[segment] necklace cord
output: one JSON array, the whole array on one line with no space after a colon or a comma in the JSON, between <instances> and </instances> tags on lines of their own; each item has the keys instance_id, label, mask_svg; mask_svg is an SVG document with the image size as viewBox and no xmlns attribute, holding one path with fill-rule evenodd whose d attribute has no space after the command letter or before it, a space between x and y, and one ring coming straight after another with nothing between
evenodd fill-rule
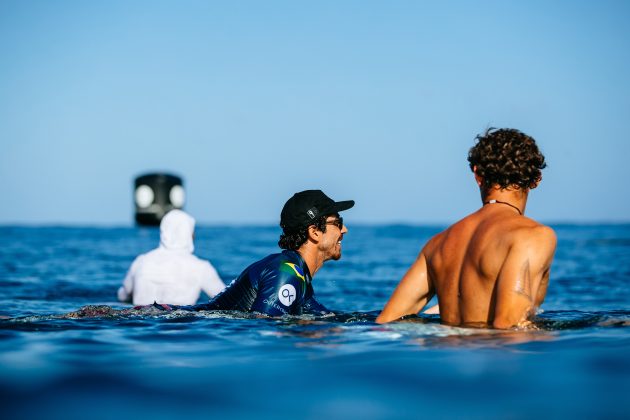
<instances>
[{"instance_id":1,"label":"necklace cord","mask_svg":"<svg viewBox=\"0 0 630 420\"><path fill-rule=\"evenodd\" d=\"M493 199L491 200L489 200L483 203L484 206L488 204L492 204L497 203L506 205L511 207L518 211L519 215L522 215L522 211L517 207L507 202L506 202Z\"/></svg>"}]
</instances>

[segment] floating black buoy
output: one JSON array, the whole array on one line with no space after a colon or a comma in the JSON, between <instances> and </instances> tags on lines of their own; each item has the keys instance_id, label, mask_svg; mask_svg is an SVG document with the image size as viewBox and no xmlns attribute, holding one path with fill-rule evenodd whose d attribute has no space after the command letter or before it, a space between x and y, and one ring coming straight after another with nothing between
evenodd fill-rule
<instances>
[{"instance_id":1,"label":"floating black buoy","mask_svg":"<svg viewBox=\"0 0 630 420\"><path fill-rule=\"evenodd\" d=\"M161 173L152 173L139 176L135 179L134 199L135 205L135 219L137 224L154 226L159 225L163 216L169 211L173 209L182 209L185 201L185 193L182 180L180 177L171 174Z\"/></svg>"}]
</instances>

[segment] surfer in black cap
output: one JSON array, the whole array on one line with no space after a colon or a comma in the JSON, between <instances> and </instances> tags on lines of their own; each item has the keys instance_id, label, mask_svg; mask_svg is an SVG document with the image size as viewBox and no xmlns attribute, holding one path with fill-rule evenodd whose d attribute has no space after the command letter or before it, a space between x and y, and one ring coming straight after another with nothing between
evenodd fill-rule
<instances>
[{"instance_id":1,"label":"surfer in black cap","mask_svg":"<svg viewBox=\"0 0 630 420\"><path fill-rule=\"evenodd\" d=\"M208 303L180 309L207 310L236 310L261 313L272 316L331 313L328 309L315 299L312 283L312 278L323 265L325 261L340 259L342 252L342 242L344 235L348 230L339 213L354 206L353 200L336 202L327 196L320 190L308 190L294 194L285 204L281 212L280 225L283 231L277 244L284 250L280 253L270 255L246 268L225 290Z\"/></svg>"}]
</instances>

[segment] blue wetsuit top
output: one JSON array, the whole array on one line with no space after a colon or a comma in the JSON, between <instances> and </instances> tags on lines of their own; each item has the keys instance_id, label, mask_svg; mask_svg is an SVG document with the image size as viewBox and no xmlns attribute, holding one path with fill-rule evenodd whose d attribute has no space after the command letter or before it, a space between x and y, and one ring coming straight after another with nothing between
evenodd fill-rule
<instances>
[{"instance_id":1,"label":"blue wetsuit top","mask_svg":"<svg viewBox=\"0 0 630 420\"><path fill-rule=\"evenodd\" d=\"M194 305L193 310L237 310L247 312L253 311L273 316L311 314L319 315L331 312L315 299L312 284L312 280L308 267L297 251L285 250L281 253L272 254L248 267L222 292L206 304Z\"/></svg>"}]
</instances>

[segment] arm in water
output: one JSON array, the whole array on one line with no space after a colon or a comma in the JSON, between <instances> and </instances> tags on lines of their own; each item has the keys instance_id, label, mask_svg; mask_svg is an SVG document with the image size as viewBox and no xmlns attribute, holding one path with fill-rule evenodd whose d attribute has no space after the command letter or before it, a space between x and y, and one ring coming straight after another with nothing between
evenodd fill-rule
<instances>
[{"instance_id":1,"label":"arm in water","mask_svg":"<svg viewBox=\"0 0 630 420\"><path fill-rule=\"evenodd\" d=\"M207 264L204 264L204 271L206 272L201 282L200 286L203 292L207 294L209 298L213 298L221 292L227 287L222 280L214 267L208 262L204 261Z\"/></svg>"},{"instance_id":2,"label":"arm in water","mask_svg":"<svg viewBox=\"0 0 630 420\"><path fill-rule=\"evenodd\" d=\"M386 323L398 319L404 315L417 314L429 301L433 296L435 292L428 275L426 259L424 252L421 252L417 259L405 275L396 288L383 310L376 319L376 323Z\"/></svg>"},{"instance_id":3,"label":"arm in water","mask_svg":"<svg viewBox=\"0 0 630 420\"><path fill-rule=\"evenodd\" d=\"M133 262L129 269L123 282L123 285L118 289L117 293L118 301L126 303L131 303L133 296L133 281L139 262L140 257L137 257Z\"/></svg>"},{"instance_id":4,"label":"arm in water","mask_svg":"<svg viewBox=\"0 0 630 420\"><path fill-rule=\"evenodd\" d=\"M543 302L549 278L550 268L556 246L556 237L552 229L541 225L533 231L529 231L521 237L517 237L505 261L497 279L495 312L492 326L499 329L507 329L526 321L531 316L535 314L535 310Z\"/></svg>"}]
</instances>

